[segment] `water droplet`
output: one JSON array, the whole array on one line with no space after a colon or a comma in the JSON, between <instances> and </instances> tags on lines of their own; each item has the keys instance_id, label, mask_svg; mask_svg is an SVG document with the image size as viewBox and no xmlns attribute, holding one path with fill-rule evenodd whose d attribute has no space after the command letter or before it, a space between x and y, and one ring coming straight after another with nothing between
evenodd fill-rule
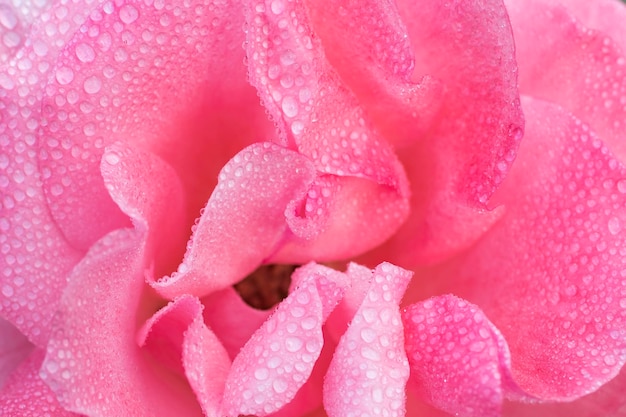
<instances>
[{"instance_id":1,"label":"water droplet","mask_svg":"<svg viewBox=\"0 0 626 417\"><path fill-rule=\"evenodd\" d=\"M72 69L68 67L59 67L56 71L56 80L62 85L66 85L72 82L74 78L74 73Z\"/></svg>"},{"instance_id":2,"label":"water droplet","mask_svg":"<svg viewBox=\"0 0 626 417\"><path fill-rule=\"evenodd\" d=\"M621 226L620 221L618 218L614 217L609 220L608 225L609 232L613 235L617 235L621 230Z\"/></svg>"},{"instance_id":3,"label":"water droplet","mask_svg":"<svg viewBox=\"0 0 626 417\"><path fill-rule=\"evenodd\" d=\"M12 287L8 285L5 284L2 288L2 294L7 297L10 297L14 295L14 291Z\"/></svg>"},{"instance_id":4,"label":"water droplet","mask_svg":"<svg viewBox=\"0 0 626 417\"><path fill-rule=\"evenodd\" d=\"M255 370L254 375L257 380L261 381L267 379L269 376L269 371L265 368L259 368Z\"/></svg>"},{"instance_id":5,"label":"water droplet","mask_svg":"<svg viewBox=\"0 0 626 417\"><path fill-rule=\"evenodd\" d=\"M6 28L6 29L10 30L14 29L17 25L18 19L10 8L6 7L2 7L0 10L0 24Z\"/></svg>"},{"instance_id":6,"label":"water droplet","mask_svg":"<svg viewBox=\"0 0 626 417\"><path fill-rule=\"evenodd\" d=\"M101 89L102 85L101 79L95 76L91 76L91 77L86 78L83 85L84 89L84 91L88 93L89 94L94 94L98 93Z\"/></svg>"},{"instance_id":7,"label":"water droplet","mask_svg":"<svg viewBox=\"0 0 626 417\"><path fill-rule=\"evenodd\" d=\"M120 157L117 155L119 154L108 152L110 153L105 153L104 158L104 159L108 164L113 165L117 165L120 161Z\"/></svg>"},{"instance_id":8,"label":"water droplet","mask_svg":"<svg viewBox=\"0 0 626 417\"><path fill-rule=\"evenodd\" d=\"M288 385L286 381L282 379L278 378L279 379L274 380L272 384L272 386L275 392L280 394L286 391L288 387Z\"/></svg>"},{"instance_id":9,"label":"water droplet","mask_svg":"<svg viewBox=\"0 0 626 417\"><path fill-rule=\"evenodd\" d=\"M295 352L299 351L302 347L303 343L301 339L296 337L289 337L285 339L285 346L287 351L291 352Z\"/></svg>"},{"instance_id":10,"label":"water droplet","mask_svg":"<svg viewBox=\"0 0 626 417\"><path fill-rule=\"evenodd\" d=\"M277 15L281 13L285 10L285 5L283 1L284 0L275 0L271 2L270 8L272 12L273 13Z\"/></svg>"},{"instance_id":11,"label":"water droplet","mask_svg":"<svg viewBox=\"0 0 626 417\"><path fill-rule=\"evenodd\" d=\"M124 23L128 24L132 23L137 20L139 16L139 12L138 11L134 6L128 4L121 7L119 13L120 20Z\"/></svg>"},{"instance_id":12,"label":"water droplet","mask_svg":"<svg viewBox=\"0 0 626 417\"><path fill-rule=\"evenodd\" d=\"M95 58L95 52L93 48L89 45L85 43L79 43L75 49L75 53L77 57L80 61L85 63L92 62Z\"/></svg>"},{"instance_id":13,"label":"water droplet","mask_svg":"<svg viewBox=\"0 0 626 417\"><path fill-rule=\"evenodd\" d=\"M295 117L298 113L298 105L296 101L293 97L289 96L287 96L283 98L282 103L282 109L284 113L287 117Z\"/></svg>"}]
</instances>

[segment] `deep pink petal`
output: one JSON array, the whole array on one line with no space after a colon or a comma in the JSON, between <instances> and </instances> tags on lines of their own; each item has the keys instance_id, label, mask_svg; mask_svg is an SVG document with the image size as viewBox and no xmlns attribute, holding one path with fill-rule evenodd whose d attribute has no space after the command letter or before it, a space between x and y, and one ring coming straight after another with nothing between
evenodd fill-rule
<instances>
[{"instance_id":1,"label":"deep pink petal","mask_svg":"<svg viewBox=\"0 0 626 417\"><path fill-rule=\"evenodd\" d=\"M626 359L626 341L622 336L626 330L625 239L626 169L610 153L589 127L554 105L526 98L523 102L527 121L527 132L514 168L494 198L492 204L504 204L505 213L502 219L477 245L454 261L428 271L417 271L426 286L436 293L452 292L478 305L503 334L511 350L513 375L517 383L530 394L548 400L570 400L594 391L617 374ZM424 297L424 290L417 285L408 292L409 297Z\"/></svg>"},{"instance_id":2,"label":"deep pink petal","mask_svg":"<svg viewBox=\"0 0 626 417\"><path fill-rule=\"evenodd\" d=\"M409 374L409 366L404 348L404 334L398 305L413 273L389 264L382 264L375 269L371 281L371 285L346 332L342 337L337 347L324 382L324 407L329 416L362 415L369 413L373 415L405 416L405 387Z\"/></svg>"},{"instance_id":3,"label":"deep pink petal","mask_svg":"<svg viewBox=\"0 0 626 417\"><path fill-rule=\"evenodd\" d=\"M507 2L516 40L516 52L520 67L520 90L523 94L559 104L591 127L621 160L626 160L626 51L604 34L588 28L569 14L564 7L545 0L533 0L525 2ZM626 8L623 4L618 6L622 15L626 16ZM597 2L587 2L591 6ZM623 28L619 27L620 32L624 33Z\"/></svg>"},{"instance_id":4,"label":"deep pink petal","mask_svg":"<svg viewBox=\"0 0 626 417\"><path fill-rule=\"evenodd\" d=\"M3 417L39 417L43 416L56 417L78 417L79 415L63 409L57 400L55 395L39 376L39 371L46 352L37 348L26 360L21 363L19 367L11 376L4 387L0 391L0 408Z\"/></svg>"},{"instance_id":5,"label":"deep pink petal","mask_svg":"<svg viewBox=\"0 0 626 417\"><path fill-rule=\"evenodd\" d=\"M247 305L233 287L228 287L221 291L217 291L202 299L204 307L204 320L207 326L216 334L227 351L231 359L234 359L240 350L253 334L267 319L273 310L259 310Z\"/></svg>"},{"instance_id":6,"label":"deep pink petal","mask_svg":"<svg viewBox=\"0 0 626 417\"><path fill-rule=\"evenodd\" d=\"M254 91L246 82L241 45L245 36L241 31L243 16L238 2L206 2L197 0L181 4L150 2L104 2L91 12L80 30L74 31L55 63L55 71L45 90L43 135L41 139L40 164L47 174L44 182L53 215L70 241L84 249L109 230L124 224L125 218L110 199L99 174L99 166L104 147L116 141L126 141L159 155L179 173L188 197L187 225L191 226L215 183L215 176L224 163L243 147L269 133L271 128Z\"/></svg>"},{"instance_id":7,"label":"deep pink petal","mask_svg":"<svg viewBox=\"0 0 626 417\"><path fill-rule=\"evenodd\" d=\"M296 287L285 300L280 303L272 315L252 336L235 359L227 379L222 414L232 416L253 414L262 417L279 410L293 399L297 392L308 379L324 345L322 326L330 313L341 299L348 283L344 274L319 265L309 264L294 272L294 278L298 283Z\"/></svg>"},{"instance_id":8,"label":"deep pink petal","mask_svg":"<svg viewBox=\"0 0 626 417\"><path fill-rule=\"evenodd\" d=\"M247 20L247 51L250 79L281 133L282 141L310 158L318 171L341 178L329 180L334 186L326 188L329 193L320 193L314 188L315 195L303 203L323 207L322 212L327 211L326 221L332 224L342 222L347 233L341 238L346 242L358 241L362 244L351 251L337 252L335 247L327 247L322 244L312 249L306 241L295 240L287 256L299 261L303 259L353 256L364 247L374 247L393 233L407 215L408 187L403 169L389 144L372 126L356 98L342 81L325 57L319 38L314 35L303 1L279 2L256 0L249 5ZM388 200L389 217L375 216L371 206ZM353 177L369 180L371 184L367 193L363 193L361 185L354 190ZM318 232L326 240L336 239L337 230L321 228ZM335 202L350 200L355 208L348 211ZM369 231L361 227L361 216L374 226ZM298 237L302 232L297 226L293 231ZM328 205L335 205L336 209L330 212Z\"/></svg>"},{"instance_id":9,"label":"deep pink petal","mask_svg":"<svg viewBox=\"0 0 626 417\"><path fill-rule=\"evenodd\" d=\"M9 376L32 351L33 346L24 335L20 333L17 329L8 322L0 318L0 389L2 387Z\"/></svg>"},{"instance_id":10,"label":"deep pink petal","mask_svg":"<svg viewBox=\"0 0 626 417\"><path fill-rule=\"evenodd\" d=\"M394 145L403 145L422 139L439 108L442 92L440 86L429 76L416 83L411 81L415 64L413 48L404 23L400 17L396 4L392 1L367 0L363 1L336 1L329 3L305 1L315 35L321 39L325 56L344 82L355 94L368 115L387 140Z\"/></svg>"},{"instance_id":11,"label":"deep pink petal","mask_svg":"<svg viewBox=\"0 0 626 417\"><path fill-rule=\"evenodd\" d=\"M61 404L69 410L90 415L131 415L135 416L174 415L202 415L190 387L180 378L152 360L136 343L137 323L146 319L142 308L150 309L150 295L145 286L144 278L145 262L145 235L134 231L120 230L108 235L91 248L87 255L73 271L63 297L53 333L42 368L41 376L57 395Z\"/></svg>"},{"instance_id":12,"label":"deep pink petal","mask_svg":"<svg viewBox=\"0 0 626 417\"><path fill-rule=\"evenodd\" d=\"M183 261L175 273L152 283L153 287L168 299L184 293L203 296L234 284L256 269L264 260L274 253L286 229L285 210L291 200L302 198L308 186L315 179L315 171L308 159L297 153L269 143L250 145L235 156L220 172L218 184L210 198L196 226Z\"/></svg>"},{"instance_id":13,"label":"deep pink petal","mask_svg":"<svg viewBox=\"0 0 626 417\"><path fill-rule=\"evenodd\" d=\"M370 265L384 260L409 268L425 263L433 263L471 245L498 219L500 213L487 211L486 203L508 172L523 132L523 120L517 88L517 65L515 61L513 36L504 5L499 0L429 2L397 1L400 15L405 23L415 54L415 76L427 74L441 81L445 90L442 107L423 139L412 146L398 151L399 156L407 170L412 192L410 217L389 242L373 255L364 259Z\"/></svg>"},{"instance_id":14,"label":"deep pink petal","mask_svg":"<svg viewBox=\"0 0 626 417\"><path fill-rule=\"evenodd\" d=\"M411 388L416 390L421 398L436 407L456 416L467 417L496 417L501 415L503 400L508 388L518 392L510 377L510 353L501 334L478 307L451 295L445 295L409 306L402 314L404 326L406 351L411 369Z\"/></svg>"}]
</instances>

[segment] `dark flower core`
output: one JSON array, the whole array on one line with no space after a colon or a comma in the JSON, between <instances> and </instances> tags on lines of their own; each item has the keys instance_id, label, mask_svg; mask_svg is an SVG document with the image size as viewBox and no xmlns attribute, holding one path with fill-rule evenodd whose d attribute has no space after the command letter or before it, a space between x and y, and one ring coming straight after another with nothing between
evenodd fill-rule
<instances>
[{"instance_id":1,"label":"dark flower core","mask_svg":"<svg viewBox=\"0 0 626 417\"><path fill-rule=\"evenodd\" d=\"M234 285L235 289L246 303L251 306L258 309L265 310L269 309L280 302L287 297L293 271L299 266L297 265L265 265L258 268L240 282Z\"/></svg>"}]
</instances>

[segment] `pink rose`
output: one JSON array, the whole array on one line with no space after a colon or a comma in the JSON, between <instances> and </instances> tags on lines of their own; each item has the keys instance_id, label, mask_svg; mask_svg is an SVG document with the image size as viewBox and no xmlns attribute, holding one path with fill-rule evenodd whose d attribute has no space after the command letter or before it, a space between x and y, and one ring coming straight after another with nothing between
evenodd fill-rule
<instances>
[{"instance_id":1,"label":"pink rose","mask_svg":"<svg viewBox=\"0 0 626 417\"><path fill-rule=\"evenodd\" d=\"M73 2L0 3L0 131L1 155L0 410L8 416L306 416L424 415L495 416L617 416L624 408L626 345L626 213L626 136L626 7L616 0L454 1L450 2L257 0L247 1L93 1ZM243 300L262 303L267 309L253 308Z\"/></svg>"}]
</instances>

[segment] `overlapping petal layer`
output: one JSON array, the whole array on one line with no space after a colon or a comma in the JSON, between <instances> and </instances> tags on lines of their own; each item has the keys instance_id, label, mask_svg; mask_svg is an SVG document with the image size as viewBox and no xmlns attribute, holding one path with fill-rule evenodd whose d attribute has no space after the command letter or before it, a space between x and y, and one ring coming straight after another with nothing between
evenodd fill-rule
<instances>
[{"instance_id":1,"label":"overlapping petal layer","mask_svg":"<svg viewBox=\"0 0 626 417\"><path fill-rule=\"evenodd\" d=\"M380 416L405 416L405 387L409 374L409 367L404 346L404 334L398 305L413 273L386 263L378 266L373 272L370 285L346 332L341 338L335 352L324 382L324 406L330 417L367 415Z\"/></svg>"},{"instance_id":2,"label":"overlapping petal layer","mask_svg":"<svg viewBox=\"0 0 626 417\"><path fill-rule=\"evenodd\" d=\"M591 16L583 17L583 23L575 19L562 5L550 0L533 0L526 2L507 1L508 8L516 39L516 53L520 67L520 91L524 94L559 104L591 127L621 160L626 160L626 57L626 42L613 40L602 32L607 24L599 25L600 32L582 24ZM602 16L626 16L625 8L621 6L612 14L602 12ZM589 9L596 2L588 2ZM596 11L601 11L594 5Z\"/></svg>"},{"instance_id":3,"label":"overlapping petal layer","mask_svg":"<svg viewBox=\"0 0 626 417\"><path fill-rule=\"evenodd\" d=\"M442 83L444 91L439 111L425 133L411 146L399 149L398 153L411 183L411 216L390 241L365 262L373 264L386 260L409 268L425 263L434 263L471 245L500 217L500 212L487 210L486 203L509 170L523 133L523 121L517 88L517 65L515 61L513 36L504 5L498 0L458 1L416 3L412 1L397 1L398 11L404 23L415 54L414 78L427 73Z\"/></svg>"},{"instance_id":4,"label":"overlapping petal layer","mask_svg":"<svg viewBox=\"0 0 626 417\"><path fill-rule=\"evenodd\" d=\"M411 369L411 386L423 400L453 415L463 417L485 417L501 415L503 398L507 394L516 398L525 397L511 379L510 370L511 365L508 347L501 334L477 307L451 295L437 297L409 306L403 313L403 320L407 353Z\"/></svg>"},{"instance_id":5,"label":"overlapping petal layer","mask_svg":"<svg viewBox=\"0 0 626 417\"><path fill-rule=\"evenodd\" d=\"M2 387L9 376L19 365L21 361L27 357L33 351L33 346L29 343L27 338L8 322L0 318L0 389Z\"/></svg>"},{"instance_id":6,"label":"overlapping petal layer","mask_svg":"<svg viewBox=\"0 0 626 417\"><path fill-rule=\"evenodd\" d=\"M47 173L44 182L53 215L70 241L78 247L86 248L104 233L123 224L125 218L110 199L99 175L99 163L105 146L121 139L155 153L171 164L179 174L188 197L187 225L191 225L215 183L215 176L224 163L242 148L263 135L271 136L271 129L253 89L245 82L245 70L242 66L243 52L240 47L244 35L240 32L243 16L238 2L207 3L199 0L178 5L155 2L105 2L94 9L79 30L72 32L57 60L54 73L45 89L43 134L40 144L42 148L40 164ZM247 120L245 125L234 119L234 114Z\"/></svg>"},{"instance_id":7,"label":"overlapping petal layer","mask_svg":"<svg viewBox=\"0 0 626 417\"><path fill-rule=\"evenodd\" d=\"M279 129L283 143L310 158L318 171L329 176L320 181L331 185L318 183L298 216L313 222L321 222L315 216L324 215L327 226L318 231L320 244L311 246L309 240L310 228L290 225L295 235L277 260L293 259L300 262L313 258L318 259L343 258L355 255L384 241L407 216L408 187L403 169L386 140L374 129L356 98L343 82L327 60L320 40L314 33L303 1L272 1L258 0L249 3L247 19L247 52L250 80L259 92L262 101ZM352 210L337 210L333 202L353 201ZM338 247L334 242L340 233L343 240L358 243ZM354 177L368 180L355 187ZM368 229L360 227L364 219L369 225ZM306 211L308 205L320 210Z\"/></svg>"},{"instance_id":8,"label":"overlapping petal layer","mask_svg":"<svg viewBox=\"0 0 626 417\"><path fill-rule=\"evenodd\" d=\"M176 272L168 277L152 282L153 287L168 299L186 293L202 296L235 284L253 271L275 252L286 231L285 211L290 202L302 199L308 186L315 180L315 170L307 158L297 153L269 143L254 144L240 152L221 171L218 184L212 194L196 226L183 261Z\"/></svg>"},{"instance_id":9,"label":"overlapping petal layer","mask_svg":"<svg viewBox=\"0 0 626 417\"><path fill-rule=\"evenodd\" d=\"M450 291L480 306L505 338L511 351L513 378L530 395L545 399L560 400L574 399L596 389L616 375L626 359L626 347L623 336L626 332L626 299L623 225L626 219L623 209L626 197L626 170L610 153L588 127L558 107L528 98L523 101L527 118L527 133L514 168L494 199L493 204L503 204L506 211L501 221L473 248L449 263L420 273L428 281L421 289L417 285L407 294L421 297L429 290L438 293Z\"/></svg>"}]
</instances>

